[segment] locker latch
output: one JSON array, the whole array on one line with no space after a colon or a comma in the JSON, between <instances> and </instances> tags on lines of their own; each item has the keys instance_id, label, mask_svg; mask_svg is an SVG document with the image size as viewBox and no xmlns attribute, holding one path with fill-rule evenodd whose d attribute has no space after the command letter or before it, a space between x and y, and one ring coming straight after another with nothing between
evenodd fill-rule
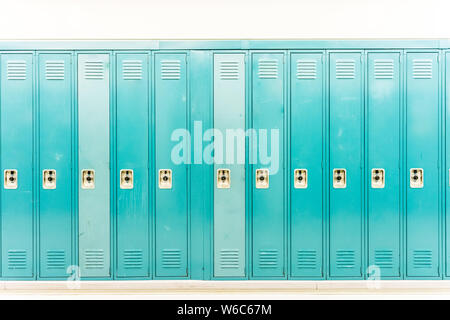
<instances>
[{"instance_id":1,"label":"locker latch","mask_svg":"<svg viewBox=\"0 0 450 320\"><path fill-rule=\"evenodd\" d=\"M230 183L231 179L230 174L230 169L218 169L217 172L217 188L223 189L227 189L230 188Z\"/></svg>"},{"instance_id":2,"label":"locker latch","mask_svg":"<svg viewBox=\"0 0 450 320\"><path fill-rule=\"evenodd\" d=\"M95 171L92 169L85 169L83 170L82 171L82 186L81 184L82 189L94 189L95 187Z\"/></svg>"},{"instance_id":3,"label":"locker latch","mask_svg":"<svg viewBox=\"0 0 450 320\"><path fill-rule=\"evenodd\" d=\"M265 189L269 188L269 173L268 169L256 169L256 188L259 189Z\"/></svg>"},{"instance_id":4,"label":"locker latch","mask_svg":"<svg viewBox=\"0 0 450 320\"><path fill-rule=\"evenodd\" d=\"M18 174L17 170L13 169L6 169L4 172L4 188L7 189L17 189L18 187Z\"/></svg>"},{"instance_id":5,"label":"locker latch","mask_svg":"<svg viewBox=\"0 0 450 320\"><path fill-rule=\"evenodd\" d=\"M163 169L159 170L159 188L162 189L171 189L172 187L172 170L168 169Z\"/></svg>"},{"instance_id":6,"label":"locker latch","mask_svg":"<svg viewBox=\"0 0 450 320\"><path fill-rule=\"evenodd\" d=\"M346 188L346 169L340 168L338 169L334 169L333 172L333 187L336 188Z\"/></svg>"},{"instance_id":7,"label":"locker latch","mask_svg":"<svg viewBox=\"0 0 450 320\"><path fill-rule=\"evenodd\" d=\"M423 179L424 181L423 173L423 169L421 168L411 168L410 171L410 187L413 188L423 188Z\"/></svg>"},{"instance_id":8,"label":"locker latch","mask_svg":"<svg viewBox=\"0 0 450 320\"><path fill-rule=\"evenodd\" d=\"M305 169L295 169L294 174L294 188L298 188L302 189L307 188L308 184L307 170Z\"/></svg>"},{"instance_id":9,"label":"locker latch","mask_svg":"<svg viewBox=\"0 0 450 320\"><path fill-rule=\"evenodd\" d=\"M121 170L120 171L120 188L123 189L133 189L133 170L129 169L123 169Z\"/></svg>"},{"instance_id":10,"label":"locker latch","mask_svg":"<svg viewBox=\"0 0 450 320\"><path fill-rule=\"evenodd\" d=\"M385 186L385 170L381 168L374 168L373 170L372 168L371 180L371 184L372 188L384 188Z\"/></svg>"},{"instance_id":11,"label":"locker latch","mask_svg":"<svg viewBox=\"0 0 450 320\"><path fill-rule=\"evenodd\" d=\"M43 176L42 174L43 180L42 185L43 183L43 189L56 189L56 170L52 169L47 169L43 170Z\"/></svg>"}]
</instances>

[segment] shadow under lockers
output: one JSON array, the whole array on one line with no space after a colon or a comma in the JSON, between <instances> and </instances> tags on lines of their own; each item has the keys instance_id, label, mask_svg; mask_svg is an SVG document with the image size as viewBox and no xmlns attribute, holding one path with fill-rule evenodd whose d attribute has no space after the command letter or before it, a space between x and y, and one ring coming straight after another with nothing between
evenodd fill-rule
<instances>
[{"instance_id":1,"label":"shadow under lockers","mask_svg":"<svg viewBox=\"0 0 450 320\"><path fill-rule=\"evenodd\" d=\"M438 50L161 50L105 51L37 51L0 53L1 73L0 115L1 119L0 160L5 184L0 192L2 253L1 276L5 279L64 279L75 273L83 279L290 279L443 278L447 260L445 200L449 169L445 161L445 107L447 52Z\"/></svg>"}]
</instances>

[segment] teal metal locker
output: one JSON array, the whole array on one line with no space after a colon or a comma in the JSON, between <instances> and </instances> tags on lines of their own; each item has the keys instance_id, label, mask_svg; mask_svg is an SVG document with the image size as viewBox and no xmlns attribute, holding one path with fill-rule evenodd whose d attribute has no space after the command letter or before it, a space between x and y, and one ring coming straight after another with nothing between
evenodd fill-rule
<instances>
[{"instance_id":1,"label":"teal metal locker","mask_svg":"<svg viewBox=\"0 0 450 320\"><path fill-rule=\"evenodd\" d=\"M246 245L246 204L245 143L245 134L244 141L235 139L231 150L226 149L227 145L223 142L223 160L216 157L214 166L214 277L243 277L247 274L245 269ZM246 118L245 111L245 84L246 80L245 73L245 53L231 53L229 54L214 54L214 128L220 131L223 137L226 138L226 130L234 130L237 136L244 134ZM222 185L223 170L229 170L228 185ZM226 153L234 155L233 161L224 162ZM214 146L221 151L221 146L216 142Z\"/></svg>"},{"instance_id":2,"label":"teal metal locker","mask_svg":"<svg viewBox=\"0 0 450 320\"><path fill-rule=\"evenodd\" d=\"M445 175L446 176L445 183L445 195L446 199L445 218L445 240L444 244L445 248L445 260L446 264L445 266L446 270L445 275L446 277L450 277L450 126L449 128L450 122L450 52L446 51L445 56L445 99L446 131L446 162L445 166L446 170Z\"/></svg>"},{"instance_id":3,"label":"teal metal locker","mask_svg":"<svg viewBox=\"0 0 450 320\"><path fill-rule=\"evenodd\" d=\"M33 253L34 239L34 212L33 163L34 159L33 148L33 55L26 53L18 54L1 54L1 91L0 95L1 139L0 137L2 186L0 197L1 212L2 278L30 278L34 276L34 258Z\"/></svg>"},{"instance_id":4,"label":"teal metal locker","mask_svg":"<svg viewBox=\"0 0 450 320\"><path fill-rule=\"evenodd\" d=\"M368 77L367 90L367 124L366 128L367 138L367 162L366 177L368 192L368 250L369 266L375 266L380 268L380 277L400 277L400 250L401 212L400 201L401 197L400 188L400 115L401 89L400 52L369 52L367 70Z\"/></svg>"},{"instance_id":5,"label":"teal metal locker","mask_svg":"<svg viewBox=\"0 0 450 320\"><path fill-rule=\"evenodd\" d=\"M289 179L291 200L290 225L291 242L290 249L290 277L317 278L324 275L323 265L324 257L323 249L324 245L323 174L322 170L324 138L323 117L325 112L324 103L325 82L324 80L323 53L295 53L291 55L290 67L291 71L290 112L290 166Z\"/></svg>"},{"instance_id":6,"label":"teal metal locker","mask_svg":"<svg viewBox=\"0 0 450 320\"><path fill-rule=\"evenodd\" d=\"M156 277L188 277L188 203L187 199L188 169L186 162L187 152L190 146L183 138L182 130L186 129L188 124L187 65L187 55L183 53L156 53L155 58L155 149L156 180L155 219ZM176 135L172 136L177 129L181 136ZM176 146L184 147L184 152Z\"/></svg>"},{"instance_id":7,"label":"teal metal locker","mask_svg":"<svg viewBox=\"0 0 450 320\"><path fill-rule=\"evenodd\" d=\"M252 277L286 277L285 265L286 230L286 207L284 169L284 119L285 115L284 90L284 53L252 53L252 128L257 130L257 148L253 147L251 152L257 152L257 163L253 165L252 213L252 258L253 264ZM277 135L271 135L274 129ZM272 157L272 161L268 162L268 157ZM252 159L255 154L250 155Z\"/></svg>"},{"instance_id":8,"label":"teal metal locker","mask_svg":"<svg viewBox=\"0 0 450 320\"><path fill-rule=\"evenodd\" d=\"M109 54L96 54L84 53L78 55L78 168L79 174L78 178L79 188L78 210L79 220L79 260L81 277L111 277L110 260L110 139L109 125L110 121L109 60Z\"/></svg>"},{"instance_id":9,"label":"teal metal locker","mask_svg":"<svg viewBox=\"0 0 450 320\"><path fill-rule=\"evenodd\" d=\"M362 56L361 52L332 52L330 56L330 87L329 91L330 125L330 170L329 174L330 180L330 204L329 230L330 277L351 277L358 278L362 277L362 227L363 215L362 192L362 154L363 138L362 133L363 115Z\"/></svg>"},{"instance_id":10,"label":"teal metal locker","mask_svg":"<svg viewBox=\"0 0 450 320\"><path fill-rule=\"evenodd\" d=\"M407 52L406 104L407 152L406 158L407 178L406 231L407 277L440 277L439 266L439 238L440 200L439 191L440 185L439 181L440 141L439 75L438 52ZM414 170L423 170L418 180L422 180L421 185L416 185Z\"/></svg>"},{"instance_id":11,"label":"teal metal locker","mask_svg":"<svg viewBox=\"0 0 450 320\"><path fill-rule=\"evenodd\" d=\"M38 55L39 77L38 97L39 127L39 169L37 173L39 180L39 222L38 227L39 243L39 277L44 278L54 277L67 278L67 268L72 264L73 226L72 203L72 114L72 53L43 53Z\"/></svg>"},{"instance_id":12,"label":"teal metal locker","mask_svg":"<svg viewBox=\"0 0 450 320\"><path fill-rule=\"evenodd\" d=\"M151 199L149 191L149 103L149 55L144 53L140 54L133 54L117 53L116 94L117 99L116 106L116 141L117 163L116 167L117 195L117 225L116 230L117 252L117 266L116 273L117 277L150 277L150 208L149 203Z\"/></svg>"}]
</instances>

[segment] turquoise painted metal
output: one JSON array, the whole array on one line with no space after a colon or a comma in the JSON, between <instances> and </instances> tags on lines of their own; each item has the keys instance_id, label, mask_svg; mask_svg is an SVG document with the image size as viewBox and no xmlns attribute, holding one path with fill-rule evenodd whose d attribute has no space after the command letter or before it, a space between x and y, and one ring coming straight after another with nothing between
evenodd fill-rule
<instances>
[{"instance_id":1,"label":"turquoise painted metal","mask_svg":"<svg viewBox=\"0 0 450 320\"><path fill-rule=\"evenodd\" d=\"M401 146L401 83L401 52L368 52L367 59L366 134L366 149L367 163L365 172L367 196L367 224L368 266L375 265L380 268L380 276L388 278L399 278L401 274L401 263L400 259L401 245L401 195L400 191L401 181ZM369 276L376 271L366 270Z\"/></svg>"},{"instance_id":2,"label":"turquoise painted metal","mask_svg":"<svg viewBox=\"0 0 450 320\"><path fill-rule=\"evenodd\" d=\"M67 269L73 264L73 242L74 244L72 189L74 185L72 177L72 138L73 82L72 61L73 55L69 53L43 53L38 55L38 100L39 136L39 168L38 172L39 182L39 205L38 232L39 262L38 277L43 278L67 278Z\"/></svg>"},{"instance_id":3,"label":"turquoise painted metal","mask_svg":"<svg viewBox=\"0 0 450 320\"><path fill-rule=\"evenodd\" d=\"M117 53L116 58L116 111L116 172L117 208L116 238L117 244L117 258L116 277L136 277L149 278L151 269L150 258L151 239L150 237L151 201L149 190L149 152L150 92L149 88L150 82L149 62L150 58L149 54L143 53Z\"/></svg>"},{"instance_id":4,"label":"turquoise painted metal","mask_svg":"<svg viewBox=\"0 0 450 320\"><path fill-rule=\"evenodd\" d=\"M406 140L407 144L406 163L407 176L406 231L406 256L407 260L406 271L406 277L441 277L439 258L440 236L439 228L440 224L440 192L441 188L440 169L440 106L439 52L406 52ZM418 186L414 186L416 168L422 170L422 183Z\"/></svg>"},{"instance_id":5,"label":"turquoise painted metal","mask_svg":"<svg viewBox=\"0 0 450 320\"><path fill-rule=\"evenodd\" d=\"M329 57L330 61L329 67L330 87L329 99L330 117L329 135L330 161L329 177L330 181L330 236L329 240L330 260L330 278L359 278L363 276L362 263L363 255L362 250L363 242L363 178L362 174L363 164L363 79L363 52L332 52Z\"/></svg>"},{"instance_id":6,"label":"turquoise painted metal","mask_svg":"<svg viewBox=\"0 0 450 320\"><path fill-rule=\"evenodd\" d=\"M0 41L0 164L3 184L0 193L1 280L62 280L67 278L96 279L220 279L445 279L450 277L449 217L450 173L449 133L450 39L434 40L347 40L69 41Z\"/></svg>"},{"instance_id":7,"label":"turquoise painted metal","mask_svg":"<svg viewBox=\"0 0 450 320\"><path fill-rule=\"evenodd\" d=\"M1 91L0 95L1 111L1 138L0 142L1 150L1 170L5 181L0 195L1 213L2 277L7 278L26 278L30 279L35 276L34 235L35 208L33 207L35 192L33 169L35 160L33 135L34 95L34 73L33 66L34 56L30 53L14 54L1 54Z\"/></svg>"},{"instance_id":8,"label":"turquoise painted metal","mask_svg":"<svg viewBox=\"0 0 450 320\"><path fill-rule=\"evenodd\" d=\"M252 278L286 278L286 209L287 204L285 196L285 152L284 148L285 106L285 52L269 52L259 53L251 52L252 72L252 99L251 104L252 128L256 130L256 138L251 142L250 158L255 160L252 166L252 215L251 220ZM262 175L265 170L267 175Z\"/></svg>"},{"instance_id":9,"label":"turquoise painted metal","mask_svg":"<svg viewBox=\"0 0 450 320\"><path fill-rule=\"evenodd\" d=\"M92 53L83 53L78 55L78 166L79 170L78 215L79 230L78 235L80 277L107 278L111 277L111 243L110 235L111 229L110 206L110 105L110 55L105 53L100 54Z\"/></svg>"},{"instance_id":10,"label":"turquoise painted metal","mask_svg":"<svg viewBox=\"0 0 450 320\"><path fill-rule=\"evenodd\" d=\"M224 146L224 152L219 153L222 148L223 141L214 141L214 155L215 159L214 170L215 181L214 186L214 227L213 231L214 249L214 277L245 277L246 245L246 195L245 156L245 140L241 139L239 144L232 145L230 151L228 145ZM246 127L245 96L245 61L246 57L245 53L226 53L224 54L214 54L214 128L226 135L226 130L233 130L237 137L240 134L244 135L244 131ZM232 155L233 159L228 159L225 155Z\"/></svg>"},{"instance_id":11,"label":"turquoise painted metal","mask_svg":"<svg viewBox=\"0 0 450 320\"><path fill-rule=\"evenodd\" d=\"M155 242L156 268L155 277L169 277L186 278L189 274L188 266L189 238L188 232L189 222L188 184L189 180L188 167L186 162L190 162L190 157L180 149L174 149L176 144L190 151L190 145L184 132L188 127L189 112L188 107L188 101L187 53L155 53L155 136L155 155L156 177L155 184L156 191L155 208ZM178 128L179 134L175 133Z\"/></svg>"},{"instance_id":12,"label":"turquoise painted metal","mask_svg":"<svg viewBox=\"0 0 450 320\"><path fill-rule=\"evenodd\" d=\"M323 52L293 52L290 57L290 82L291 86L290 95L290 167L288 176L290 188L291 205L290 216L290 276L299 279L308 278L321 279L326 275L325 264L325 246L326 240L324 200L325 195L323 165L325 161L325 105L325 59ZM304 170L306 175L296 174L297 170Z\"/></svg>"}]
</instances>

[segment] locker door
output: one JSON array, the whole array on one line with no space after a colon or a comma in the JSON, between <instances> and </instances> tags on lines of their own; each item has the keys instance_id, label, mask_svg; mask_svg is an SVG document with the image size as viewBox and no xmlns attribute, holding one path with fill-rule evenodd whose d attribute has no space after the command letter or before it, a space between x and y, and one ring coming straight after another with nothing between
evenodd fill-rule
<instances>
[{"instance_id":1,"label":"locker door","mask_svg":"<svg viewBox=\"0 0 450 320\"><path fill-rule=\"evenodd\" d=\"M117 173L117 235L117 277L146 277L150 276L149 251L150 240L149 233L149 181L148 177L149 159L149 86L148 54L117 54Z\"/></svg>"},{"instance_id":2,"label":"locker door","mask_svg":"<svg viewBox=\"0 0 450 320\"><path fill-rule=\"evenodd\" d=\"M235 155L233 163L222 164L218 163L214 164L214 254L214 275L218 277L230 276L241 277L245 276L245 194L245 163L238 163L239 154L245 156L245 146L236 142L233 150L224 150L223 155L231 152ZM241 53L234 54L214 54L214 128L220 130L225 138L227 129L240 130L245 131L245 54ZM228 188L219 188L218 182L218 171L228 168L230 175L230 182Z\"/></svg>"},{"instance_id":3,"label":"locker door","mask_svg":"<svg viewBox=\"0 0 450 320\"><path fill-rule=\"evenodd\" d=\"M446 62L445 77L446 89L445 87L446 107L446 125L447 123L446 132L446 190L446 199L445 228L445 237L446 241L445 245L446 249L446 276L449 277L450 275L450 127L449 129L450 121L450 52L446 52L445 55Z\"/></svg>"},{"instance_id":4,"label":"locker door","mask_svg":"<svg viewBox=\"0 0 450 320\"><path fill-rule=\"evenodd\" d=\"M156 110L155 123L155 135L156 173L156 219L155 223L156 253L156 277L184 277L188 276L187 263L188 237L187 177L187 164L176 161L172 157L173 148L179 143L171 140L172 135L176 129L186 129L188 108L187 99L186 54L174 54L158 53L155 57L155 106ZM170 176L162 176L164 171L171 172ZM182 152L173 152L179 157ZM159 181L166 177L167 181Z\"/></svg>"},{"instance_id":5,"label":"locker door","mask_svg":"<svg viewBox=\"0 0 450 320\"><path fill-rule=\"evenodd\" d=\"M110 113L109 104L109 54L78 54L78 134L79 204L79 247L80 271L82 277L110 277L110 178L109 117Z\"/></svg>"},{"instance_id":6,"label":"locker door","mask_svg":"<svg viewBox=\"0 0 450 320\"><path fill-rule=\"evenodd\" d=\"M322 277L323 259L323 206L322 152L323 140L324 84L322 58L322 53L304 53L291 55L291 144L290 148L291 156L291 169L289 176L291 187L291 277ZM297 170L305 170L306 176L299 174Z\"/></svg>"},{"instance_id":7,"label":"locker door","mask_svg":"<svg viewBox=\"0 0 450 320\"><path fill-rule=\"evenodd\" d=\"M439 219L440 215L439 208L439 171L438 167L439 157L439 82L438 53L407 53L407 86L406 90L407 108L407 209L406 215L407 259L407 277L424 277L439 276ZM413 180L414 175L410 174L410 170L416 168L423 169L423 187L411 188L410 175Z\"/></svg>"},{"instance_id":8,"label":"locker door","mask_svg":"<svg viewBox=\"0 0 450 320\"><path fill-rule=\"evenodd\" d=\"M285 210L284 187L284 150L283 146L284 124L284 90L283 86L284 76L284 53L257 53L252 55L252 98L253 128L258 130L258 162L253 167L253 215L252 219L253 277L285 277ZM257 188L256 177L255 171L260 170L269 170L268 188ZM261 158L267 155L274 157L278 155L279 163L273 163L272 167ZM278 140L273 145L278 147L271 150L271 130L278 130ZM267 145L261 133L260 129L266 130L267 136Z\"/></svg>"},{"instance_id":9,"label":"locker door","mask_svg":"<svg viewBox=\"0 0 450 320\"><path fill-rule=\"evenodd\" d=\"M368 185L368 229L369 265L379 266L382 277L400 277L400 177L400 94L400 53L396 52L388 53L380 53L370 52L368 56L368 123L367 127L368 147L368 167L366 173Z\"/></svg>"},{"instance_id":10,"label":"locker door","mask_svg":"<svg viewBox=\"0 0 450 320\"><path fill-rule=\"evenodd\" d=\"M362 277L362 256L361 252L362 244L362 179L361 175L362 159L362 115L363 101L362 96L361 53L355 52L330 53L330 171L330 277ZM342 177L334 183L334 169L337 177ZM337 175L337 170L341 172L341 176ZM344 178L342 171L346 172ZM347 182L341 184L342 180Z\"/></svg>"},{"instance_id":11,"label":"locker door","mask_svg":"<svg viewBox=\"0 0 450 320\"><path fill-rule=\"evenodd\" d=\"M71 54L39 54L39 147L40 151L39 158L39 258L39 277L67 277L67 267L72 265L72 179L71 175L72 157L72 87Z\"/></svg>"},{"instance_id":12,"label":"locker door","mask_svg":"<svg viewBox=\"0 0 450 320\"><path fill-rule=\"evenodd\" d=\"M2 277L33 277L33 140L33 54L1 54L1 139L0 143L1 149L1 164L2 184L4 184L5 174L7 179L12 179L8 185L3 185L1 191L2 262Z\"/></svg>"}]
</instances>

